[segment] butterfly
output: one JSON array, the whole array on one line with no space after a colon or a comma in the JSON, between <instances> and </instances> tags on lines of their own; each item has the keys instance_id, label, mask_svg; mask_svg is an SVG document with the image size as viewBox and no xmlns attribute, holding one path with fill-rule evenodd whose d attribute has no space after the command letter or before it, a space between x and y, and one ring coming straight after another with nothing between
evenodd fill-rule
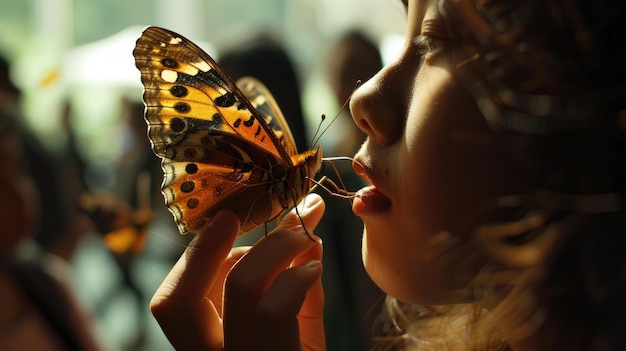
<instances>
[{"instance_id":1,"label":"butterfly","mask_svg":"<svg viewBox=\"0 0 626 351\"><path fill-rule=\"evenodd\" d=\"M181 233L199 233L219 210L230 210L240 218L242 234L277 218L287 209L297 204L311 189L311 182L322 163L321 147L298 153L288 125L274 99L265 86L253 78L242 78L235 84L210 56L191 41L174 32L159 27L148 27L137 41L133 54L144 87L145 119L148 125L148 134L154 153L161 158L164 175L162 190L167 207L173 215Z\"/></svg>"},{"instance_id":2,"label":"butterfly","mask_svg":"<svg viewBox=\"0 0 626 351\"><path fill-rule=\"evenodd\" d=\"M117 255L123 255L127 254L138 255L143 251L146 243L148 226L152 220L153 214L151 210L143 205L141 209L135 209L121 199L111 193L103 191L91 191L81 195L79 201L79 207L92 221L96 230L102 234L105 246L112 252Z\"/></svg>"}]
</instances>

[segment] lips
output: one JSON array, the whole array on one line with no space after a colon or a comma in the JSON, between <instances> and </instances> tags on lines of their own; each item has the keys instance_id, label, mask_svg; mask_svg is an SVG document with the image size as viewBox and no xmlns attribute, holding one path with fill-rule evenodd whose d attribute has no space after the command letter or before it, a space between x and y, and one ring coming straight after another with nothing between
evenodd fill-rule
<instances>
[{"instance_id":1,"label":"lips","mask_svg":"<svg viewBox=\"0 0 626 351\"><path fill-rule=\"evenodd\" d=\"M377 190L375 186L368 186L358 191L352 205L353 213L358 216L383 212L387 210L391 207L391 201Z\"/></svg>"},{"instance_id":2,"label":"lips","mask_svg":"<svg viewBox=\"0 0 626 351\"><path fill-rule=\"evenodd\" d=\"M352 208L354 214L360 216L384 212L391 207L391 200L379 191L373 178L373 173L372 168L364 165L364 163L357 158L353 163L353 168L358 175L372 184L363 188L356 193L356 196L353 201Z\"/></svg>"}]
</instances>

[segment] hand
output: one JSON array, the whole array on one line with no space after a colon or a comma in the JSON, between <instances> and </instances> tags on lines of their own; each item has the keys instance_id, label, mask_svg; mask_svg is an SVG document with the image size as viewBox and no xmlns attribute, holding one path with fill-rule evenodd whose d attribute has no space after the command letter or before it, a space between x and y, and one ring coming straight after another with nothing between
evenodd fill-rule
<instances>
[{"instance_id":1,"label":"hand","mask_svg":"<svg viewBox=\"0 0 626 351\"><path fill-rule=\"evenodd\" d=\"M275 229L251 248L231 248L239 230L239 222L234 214L224 211L216 215L211 223L194 239L153 296L150 306L153 314L173 346L178 350L325 350L325 339L323 325L323 293L321 283L321 268L322 248L320 238L313 236L315 241L310 240L293 209ZM298 207L299 213L310 234L323 215L324 203L319 195L311 194Z\"/></svg>"}]
</instances>

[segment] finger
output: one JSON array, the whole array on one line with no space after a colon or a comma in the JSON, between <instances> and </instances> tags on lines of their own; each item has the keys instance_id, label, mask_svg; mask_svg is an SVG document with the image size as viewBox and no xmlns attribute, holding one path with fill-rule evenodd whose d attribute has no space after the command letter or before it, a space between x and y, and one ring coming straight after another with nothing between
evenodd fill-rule
<instances>
[{"instance_id":1,"label":"finger","mask_svg":"<svg viewBox=\"0 0 626 351\"><path fill-rule=\"evenodd\" d=\"M257 341L253 336L258 335L257 325L258 321L257 309L259 301L276 277L290 266L291 260L311 249L314 245L319 245L319 241L312 241L301 225L292 229L283 230L274 233L255 246L233 267L225 283L223 315L225 345L228 350L250 350L258 348ZM296 318L297 311L291 315ZM302 289L306 290L310 284ZM246 339L240 336L247 335Z\"/></svg>"},{"instance_id":2,"label":"finger","mask_svg":"<svg viewBox=\"0 0 626 351\"><path fill-rule=\"evenodd\" d=\"M233 248L221 265L212 288L207 296L213 303L217 312L222 315L223 296L224 286L224 282L227 275L232 268L239 259L244 255L245 255L250 248L249 246L244 246L240 247Z\"/></svg>"},{"instance_id":3,"label":"finger","mask_svg":"<svg viewBox=\"0 0 626 351\"><path fill-rule=\"evenodd\" d=\"M255 313L259 300L278 274L287 269L295 258L305 253L320 242L318 237L316 241L311 240L309 235L300 224L300 220L292 211L279 226L266 237L256 244L233 268L227 278L225 289L224 324L225 342L228 349L238 350L255 349L253 334L255 336L257 327ZM308 197L304 207L299 208L299 212L305 225L310 228L314 228L321 218L324 208L324 202L318 195ZM251 336L247 338L241 338L241 334Z\"/></svg>"},{"instance_id":4,"label":"finger","mask_svg":"<svg viewBox=\"0 0 626 351\"><path fill-rule=\"evenodd\" d=\"M309 291L309 295L301 309L299 314L299 318L305 320L316 320L323 321L323 311L324 297L321 279ZM317 245L305 254L294 259L292 263L293 266L297 266L313 260L322 260L322 256L323 254L321 245ZM309 213L306 220L308 221L312 220L315 222L311 223L305 222L305 225L312 230L314 230L322 215L324 208L318 209L314 207L313 213ZM312 201L315 207L318 195L319 194L310 194L301 204L306 205L307 201Z\"/></svg>"},{"instance_id":5,"label":"finger","mask_svg":"<svg viewBox=\"0 0 626 351\"><path fill-rule=\"evenodd\" d=\"M293 350L297 346L307 350L321 350L325 348L325 338L323 318L324 297L321 280L321 273L322 245L316 245L310 250L295 259L292 264L292 268L280 274L264 295L259 304L259 312L261 323L259 327L260 344L262 349L283 350Z\"/></svg>"},{"instance_id":6,"label":"finger","mask_svg":"<svg viewBox=\"0 0 626 351\"><path fill-rule=\"evenodd\" d=\"M310 193L299 203L297 207L290 211L283 219L279 225L279 228L290 228L295 226L299 226L303 224L303 222L307 229L313 231L321 219L323 215L325 207L324 201L319 194Z\"/></svg>"},{"instance_id":7,"label":"finger","mask_svg":"<svg viewBox=\"0 0 626 351\"><path fill-rule=\"evenodd\" d=\"M325 349L325 337L323 320L324 300L324 295L321 278L321 270L320 275L314 280L313 285L309 287L303 302L300 300L297 304L292 306L291 309L301 306L297 315L297 327L301 332L300 342L304 350L320 350ZM317 261L321 261L323 254L322 245L316 245L306 253L298 257L292 262L292 266L308 265ZM294 322L289 325L281 325L275 326L274 332L279 334L281 329L290 328L294 328ZM278 286L276 296L289 295L289 292L280 292ZM271 336L272 332L268 330L262 334ZM324 212L320 211L312 215L320 215L319 220ZM305 199L302 203L306 203L310 199ZM266 301L265 304L271 304L271 301ZM278 334L274 334L277 336L274 340L278 339ZM316 226L311 226L312 231ZM295 291L294 296L298 295ZM296 303L294 300L290 303ZM300 285L304 287L307 285ZM273 345L277 347L280 345Z\"/></svg>"},{"instance_id":8,"label":"finger","mask_svg":"<svg viewBox=\"0 0 626 351\"><path fill-rule=\"evenodd\" d=\"M324 295L320 279L315 286L314 284L309 291L308 296L304 304L300 310L299 315L300 316L305 319L322 319L323 313ZM315 245L312 249L294 259L291 266L299 266L314 261L321 261L323 257L322 245Z\"/></svg>"},{"instance_id":9,"label":"finger","mask_svg":"<svg viewBox=\"0 0 626 351\"><path fill-rule=\"evenodd\" d=\"M260 322L257 326L259 349L270 350L299 350L301 346L300 331L298 321L296 317L307 296L307 291L320 279L322 271L321 260L312 260L302 265L291 268L278 275L258 304L258 321ZM323 332L323 323L320 328L315 331L321 331L322 346L324 341ZM313 331L309 328L303 336L308 340L312 338L307 331ZM309 345L312 343L306 340L305 344ZM319 333L315 339L319 339Z\"/></svg>"},{"instance_id":10,"label":"finger","mask_svg":"<svg viewBox=\"0 0 626 351\"><path fill-rule=\"evenodd\" d=\"M308 289L304 303L300 302L301 306L297 317L301 338L302 347L306 350L321 350L325 348L325 344L324 321L323 317L324 311L324 293L321 278L321 271L320 274L313 282L312 286ZM323 254L321 245L317 245L303 255L294 260L294 265L298 265L309 264L313 262L321 262ZM280 328L275 331L279 332Z\"/></svg>"},{"instance_id":11,"label":"finger","mask_svg":"<svg viewBox=\"0 0 626 351\"><path fill-rule=\"evenodd\" d=\"M321 277L321 274L315 281L313 286L308 290L307 295L298 315L298 325L301 332L301 342L303 350L324 350L326 346L324 323L324 294Z\"/></svg>"},{"instance_id":12,"label":"finger","mask_svg":"<svg viewBox=\"0 0 626 351\"><path fill-rule=\"evenodd\" d=\"M288 214L281 224L286 227L293 226L298 226L302 224L298 215L301 210L306 221L305 224L313 230L321 218L323 212L318 210L312 213L307 213L307 203L311 202L309 206L318 206L321 198L316 194L312 194L307 196L299 205L298 214L295 210ZM239 247L231 250L231 252L222 264L215 282L223 282L226 276L232 267L250 248L248 247ZM215 284L209 294L209 298L213 301L217 311L221 314L222 308L222 303L223 285ZM298 261L293 264L298 265L313 258L321 260L321 252L319 256L312 257L304 256Z\"/></svg>"},{"instance_id":13,"label":"finger","mask_svg":"<svg viewBox=\"0 0 626 351\"><path fill-rule=\"evenodd\" d=\"M240 229L238 219L234 214L227 212L219 212L201 234L195 237L157 290L150 303L150 307L153 314L171 343L177 349L191 349L201 347L208 349L221 349L223 344L223 337L220 317L210 300L206 298L213 285L222 262L227 255Z\"/></svg>"}]
</instances>

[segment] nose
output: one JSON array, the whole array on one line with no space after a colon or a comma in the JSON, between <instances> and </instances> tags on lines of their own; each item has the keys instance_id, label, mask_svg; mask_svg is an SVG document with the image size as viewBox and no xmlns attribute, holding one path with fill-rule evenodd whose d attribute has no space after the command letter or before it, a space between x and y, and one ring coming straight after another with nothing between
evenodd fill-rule
<instances>
[{"instance_id":1,"label":"nose","mask_svg":"<svg viewBox=\"0 0 626 351\"><path fill-rule=\"evenodd\" d=\"M392 143L400 137L403 131L405 118L408 108L408 100L412 85L413 75L405 69L400 58L396 63L386 66L373 77L358 88L351 97L350 108L353 118L358 127L362 130L375 142L380 145L387 145Z\"/></svg>"}]
</instances>

